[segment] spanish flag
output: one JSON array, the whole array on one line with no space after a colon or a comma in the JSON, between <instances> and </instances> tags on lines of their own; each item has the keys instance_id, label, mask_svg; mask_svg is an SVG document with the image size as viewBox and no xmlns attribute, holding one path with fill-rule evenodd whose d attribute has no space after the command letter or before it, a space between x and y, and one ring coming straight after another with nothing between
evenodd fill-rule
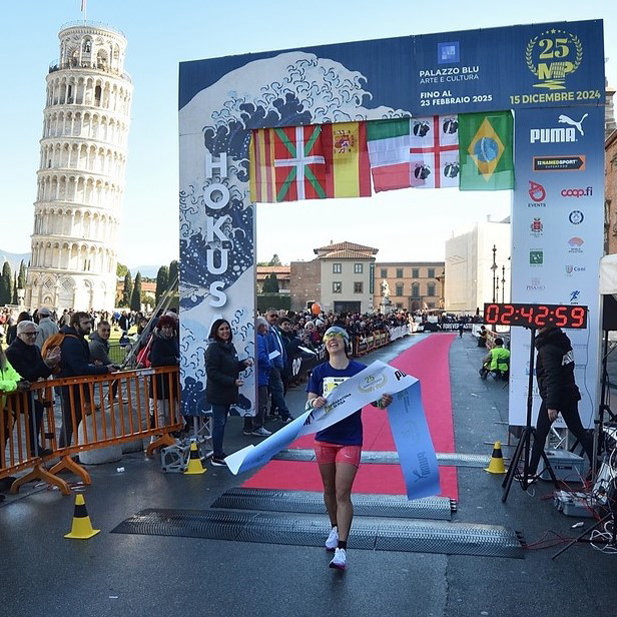
<instances>
[{"instance_id":1,"label":"spanish flag","mask_svg":"<svg viewBox=\"0 0 617 617\"><path fill-rule=\"evenodd\" d=\"M330 162L326 172L327 193L329 197L337 198L350 197L364 197L371 196L370 166L369 161L366 136L366 122L350 122L326 125L322 125L322 131L324 150Z\"/></svg>"},{"instance_id":2,"label":"spanish flag","mask_svg":"<svg viewBox=\"0 0 617 617\"><path fill-rule=\"evenodd\" d=\"M255 202L275 202L330 198L371 196L370 171L366 141L365 122L352 122L339 124L260 129L253 131L250 146L249 159L250 190L251 200Z\"/></svg>"}]
</instances>

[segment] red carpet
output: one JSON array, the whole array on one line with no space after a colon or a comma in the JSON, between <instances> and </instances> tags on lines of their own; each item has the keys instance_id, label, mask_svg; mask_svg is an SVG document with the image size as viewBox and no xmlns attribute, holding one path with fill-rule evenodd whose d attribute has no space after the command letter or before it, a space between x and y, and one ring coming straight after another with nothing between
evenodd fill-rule
<instances>
[{"instance_id":1,"label":"red carpet","mask_svg":"<svg viewBox=\"0 0 617 617\"><path fill-rule=\"evenodd\" d=\"M389 363L421 381L422 400L436 452L454 453L454 436L449 375L449 349L455 335L438 334L430 336L411 347ZM322 487L317 466L314 462L272 461L242 485L251 488L278 488L288 490L320 491ZM362 464L354 483L354 491L360 493L405 494L405 486L400 468L396 465ZM367 406L362 411L364 430L364 451L396 451L390 430L386 411ZM456 467L440 467L441 495L458 500ZM314 437L310 435L296 440L291 447L312 450Z\"/></svg>"}]
</instances>

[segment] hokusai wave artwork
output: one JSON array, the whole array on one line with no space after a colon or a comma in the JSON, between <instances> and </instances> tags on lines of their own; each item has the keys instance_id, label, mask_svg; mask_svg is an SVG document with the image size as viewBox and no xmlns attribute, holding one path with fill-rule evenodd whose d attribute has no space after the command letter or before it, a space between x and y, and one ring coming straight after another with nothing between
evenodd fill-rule
<instances>
[{"instance_id":1,"label":"hokusai wave artwork","mask_svg":"<svg viewBox=\"0 0 617 617\"><path fill-rule=\"evenodd\" d=\"M316 124L408 116L409 111L381 106L373 108L366 107L373 99L367 79L359 72L349 70L338 62L302 52L287 52L272 58L256 60L228 73L212 85L198 92L180 111L180 239L181 273L180 301L181 315L181 368L183 413L196 415L206 410L204 353L211 323L221 315L232 324L235 345L240 357L254 356L254 214L248 188L248 154L251 130L266 127ZM255 375L253 369L244 374L245 382L236 411L241 414L253 414Z\"/></svg>"}]
</instances>

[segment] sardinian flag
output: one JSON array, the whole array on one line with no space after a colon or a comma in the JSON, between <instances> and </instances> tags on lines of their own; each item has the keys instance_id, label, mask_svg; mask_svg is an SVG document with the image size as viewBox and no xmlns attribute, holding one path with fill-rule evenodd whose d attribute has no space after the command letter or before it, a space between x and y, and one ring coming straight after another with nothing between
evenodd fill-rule
<instances>
[{"instance_id":1,"label":"sardinian flag","mask_svg":"<svg viewBox=\"0 0 617 617\"><path fill-rule=\"evenodd\" d=\"M410 144L411 182L412 187L427 188L458 187L459 183L458 118L455 114L451 116L440 116L411 118Z\"/></svg>"}]
</instances>

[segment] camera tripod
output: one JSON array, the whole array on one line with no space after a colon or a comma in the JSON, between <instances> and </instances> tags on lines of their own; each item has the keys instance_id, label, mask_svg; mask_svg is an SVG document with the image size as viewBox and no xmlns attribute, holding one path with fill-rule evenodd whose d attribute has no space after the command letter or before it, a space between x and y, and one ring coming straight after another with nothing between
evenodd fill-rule
<instances>
[{"instance_id":1,"label":"camera tripod","mask_svg":"<svg viewBox=\"0 0 617 617\"><path fill-rule=\"evenodd\" d=\"M531 451L531 438L537 439L536 429L532 426L533 388L533 383L535 359L535 341L536 329L532 327L530 330L531 334L530 341L529 375L528 386L527 407L526 424L521 434L513 456L507 473L502 484L503 491L502 498L502 502L506 502L514 478L518 475L523 489L526 490L533 480L529 467ZM559 488L558 482L548 458L543 448L541 455L546 469L550 476L555 488ZM518 472L518 467L522 457L523 461L523 470L522 477Z\"/></svg>"}]
</instances>

